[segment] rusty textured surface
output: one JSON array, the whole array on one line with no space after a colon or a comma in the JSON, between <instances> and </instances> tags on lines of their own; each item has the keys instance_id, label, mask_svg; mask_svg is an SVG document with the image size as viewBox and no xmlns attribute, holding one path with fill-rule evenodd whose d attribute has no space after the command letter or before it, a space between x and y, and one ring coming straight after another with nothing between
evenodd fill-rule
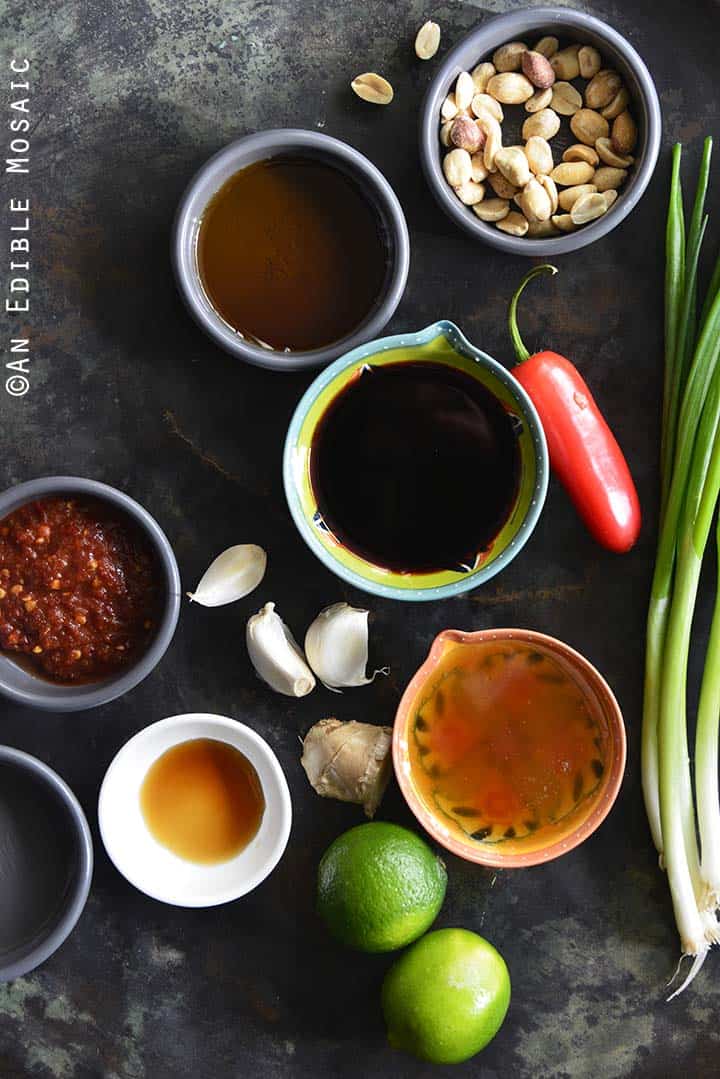
<instances>
[{"instance_id":1,"label":"rusty textured surface","mask_svg":"<svg viewBox=\"0 0 720 1079\"><path fill-rule=\"evenodd\" d=\"M407 211L413 246L409 287L391 328L415 328L448 316L489 353L509 361L503 305L525 264L474 245L438 212L419 173L415 136L417 106L433 67L415 62L410 43L430 10L418 0L272 0L111 0L2 5L2 72L12 52L33 58L33 389L23 400L0 399L0 486L60 470L91 476L127 489L158 518L174 544L185 584L191 588L213 554L234 542L254 541L270 550L269 575L252 599L216 612L185 607L175 642L158 671L128 697L98 711L63 717L2 706L0 740L43 757L73 785L90 816L98 849L92 900L74 935L43 969L0 990L0 1075L5 1079L144 1079L262 1077L473 1075L479 1079L606 1079L717 1075L720 957L713 954L692 990L668 1007L662 993L676 961L677 943L666 885L656 866L642 808L638 769L644 607L653 553L661 347L662 222L670 143L681 136L696 161L701 134L718 127L717 3L597 2L588 8L619 27L644 55L658 84L665 115L664 154L649 192L624 226L600 243L561 260L559 278L539 285L523 309L524 334L575 357L614 426L637 478L647 520L640 545L621 560L593 546L554 483L537 532L519 559L486 589L451 603L405 607L374 600L374 644L392 677L337 699L321 689L299 703L271 696L253 677L242 642L244 617L271 598L299 634L320 607L341 598L364 603L315 561L293 529L281 492L280 461L284 428L309 376L279 376L235 364L201 336L180 305L169 273L168 238L174 207L190 175L208 155L232 138L262 127L292 125L321 128L366 151L393 183ZM336 833L360 819L354 808L317 800L299 768L298 735L324 714L389 723L404 683L424 657L434 633L449 625L466 628L521 624L560 636L596 662L616 690L626 715L630 747L628 773L618 804L599 834L562 860L530 871L492 874L448 857L449 895L438 925L465 925L487 934L506 956L514 980L512 1009L500 1035L480 1057L451 1071L421 1065L386 1049L377 996L389 958L345 955L329 941L313 917L313 877L319 856ZM110 866L97 837L95 801L104 769L125 739L151 720L194 709L231 714L257 728L278 752L293 790L295 821L288 853L268 883L240 903L207 912L167 909L135 892ZM443 27L442 51L489 12L519 5L445 2L431 11ZM397 89L393 107L379 112L353 98L346 85L357 70L381 68ZM411 824L397 789L390 789L381 815Z\"/></svg>"}]
</instances>

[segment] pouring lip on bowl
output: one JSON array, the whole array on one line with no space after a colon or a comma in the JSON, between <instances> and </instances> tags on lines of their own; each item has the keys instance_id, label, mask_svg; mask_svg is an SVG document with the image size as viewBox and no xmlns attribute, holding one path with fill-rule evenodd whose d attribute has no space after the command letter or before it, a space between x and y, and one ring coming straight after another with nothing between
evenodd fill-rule
<instances>
[{"instance_id":1,"label":"pouring lip on bowl","mask_svg":"<svg viewBox=\"0 0 720 1079\"><path fill-rule=\"evenodd\" d=\"M253 729L232 718L209 713L188 713L165 718L142 729L122 746L107 769L98 797L98 819L100 833L106 852L120 874L137 889L152 898L170 905L189 908L208 908L237 900L259 886L273 871L282 857L288 842L292 819L291 797L283 769L271 746ZM265 810L258 832L238 855L226 862L210 865L196 864L180 858L155 840L143 819L139 801L139 791L149 768L168 748L196 738L210 738L225 742L245 755L258 773L265 800Z\"/></svg>"},{"instance_id":2,"label":"pouring lip on bowl","mask_svg":"<svg viewBox=\"0 0 720 1079\"><path fill-rule=\"evenodd\" d=\"M428 185L441 209L458 225L477 239L503 251L517 255L551 257L577 250L603 237L623 221L640 201L651 179L658 159L662 130L662 116L657 91L647 66L630 42L611 26L594 16L568 8L541 7L524 9L494 16L471 30L444 57L429 86L420 110L419 141L421 164ZM481 220L466 206L461 203L447 183L442 171L438 121L441 103L461 70L470 70L502 44L548 33L561 36L565 32L575 32L580 40L586 40L609 53L602 58L610 65L617 63L632 75L641 125L645 138L624 192L606 214L572 233L545 239L531 239L509 235Z\"/></svg>"},{"instance_id":3,"label":"pouring lip on bowl","mask_svg":"<svg viewBox=\"0 0 720 1079\"><path fill-rule=\"evenodd\" d=\"M474 631L447 629L436 636L427 657L409 682L398 706L394 723L392 748L394 771L403 795L414 816L435 841L464 860L495 868L523 868L546 863L574 849L594 833L608 815L619 793L626 765L627 741L622 712L611 688L595 666L580 653L559 639L537 631L519 628L499 628ZM449 644L467 644L494 640L514 640L544 648L568 661L570 665L581 672L601 707L612 734L613 755L605 784L587 816L565 837L542 848L522 854L499 855L481 844L461 840L441 826L416 793L410 777L410 769L407 730L412 706L422 688L428 681Z\"/></svg>"},{"instance_id":4,"label":"pouring lip on bowl","mask_svg":"<svg viewBox=\"0 0 720 1079\"><path fill-rule=\"evenodd\" d=\"M51 768L41 760L19 749L5 745L0 745L0 764L8 764L30 774L44 784L62 803L68 814L76 842L77 854L77 869L61 916L40 942L30 944L25 955L6 964L0 956L0 983L7 982L29 973L38 967L57 951L74 929L86 905L92 881L94 858L91 831L85 814L77 798L66 782Z\"/></svg>"},{"instance_id":5,"label":"pouring lip on bowl","mask_svg":"<svg viewBox=\"0 0 720 1079\"><path fill-rule=\"evenodd\" d=\"M171 259L179 292L190 314L205 333L224 350L250 364L277 371L295 371L322 366L381 332L394 313L404 293L409 269L410 243L408 228L400 201L383 173L362 153L347 143L321 132L295 128L279 128L254 133L231 142L208 159L191 179L178 206L172 232ZM322 155L343 165L355 178L363 189L371 191L385 225L392 237L392 261L380 296L365 320L344 338L318 349L285 353L259 347L242 338L214 309L207 298L200 279L195 252L198 225L205 207L224 182L246 165L282 153L300 153L304 152Z\"/></svg>"},{"instance_id":6,"label":"pouring lip on bowl","mask_svg":"<svg viewBox=\"0 0 720 1079\"><path fill-rule=\"evenodd\" d=\"M361 590L381 597L406 601L433 601L458 595L478 587L497 574L518 554L532 534L544 506L549 480L549 457L542 424L529 396L511 372L485 352L473 345L452 321L441 319L418 331L387 336L361 345L337 359L315 378L296 406L286 437L283 456L283 482L289 510L301 537L319 560L335 574ZM337 560L319 540L314 527L303 510L298 487L298 470L306 468L306 462L299 459L298 441L301 429L309 412L319 395L343 372L366 361L371 357L395 349L427 345L441 336L461 355L474 360L498 379L516 400L528 427L534 449L536 476L530 504L516 534L508 545L496 558L453 583L415 588L401 588L368 579Z\"/></svg>"},{"instance_id":7,"label":"pouring lip on bowl","mask_svg":"<svg viewBox=\"0 0 720 1079\"><path fill-rule=\"evenodd\" d=\"M71 494L97 499L114 507L141 528L149 540L156 555L165 590L164 603L157 633L144 653L130 666L118 674L100 681L73 686L44 680L29 673L14 663L9 653L0 653L0 695L31 708L61 712L81 711L103 705L125 694L146 678L160 662L172 641L179 617L181 597L180 575L172 546L158 523L144 507L123 491L98 481L74 476L53 475L30 480L10 488L0 494L0 519L27 503L43 498Z\"/></svg>"}]
</instances>

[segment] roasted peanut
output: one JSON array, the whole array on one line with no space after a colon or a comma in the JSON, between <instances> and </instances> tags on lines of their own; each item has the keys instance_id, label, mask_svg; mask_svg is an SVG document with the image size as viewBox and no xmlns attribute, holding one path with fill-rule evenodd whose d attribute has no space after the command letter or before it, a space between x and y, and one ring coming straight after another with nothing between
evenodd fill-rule
<instances>
[{"instance_id":1,"label":"roasted peanut","mask_svg":"<svg viewBox=\"0 0 720 1079\"><path fill-rule=\"evenodd\" d=\"M451 146L450 138L450 134L454 121L446 121L441 124L440 131L440 139L441 145L447 148Z\"/></svg>"},{"instance_id":2,"label":"roasted peanut","mask_svg":"<svg viewBox=\"0 0 720 1079\"><path fill-rule=\"evenodd\" d=\"M552 99L552 88L537 91L525 102L524 107L528 113L535 113L549 106Z\"/></svg>"},{"instance_id":3,"label":"roasted peanut","mask_svg":"<svg viewBox=\"0 0 720 1079\"><path fill-rule=\"evenodd\" d=\"M510 200L518 193L518 187L509 181L499 170L488 175L487 181L496 196L503 199Z\"/></svg>"},{"instance_id":4,"label":"roasted peanut","mask_svg":"<svg viewBox=\"0 0 720 1079\"><path fill-rule=\"evenodd\" d=\"M550 62L556 75L556 79L568 81L578 77L580 72L579 65L578 56L580 45L574 45L555 53L551 58Z\"/></svg>"},{"instance_id":5,"label":"roasted peanut","mask_svg":"<svg viewBox=\"0 0 720 1079\"><path fill-rule=\"evenodd\" d=\"M607 204L603 196L597 193L590 193L582 196L575 202L570 213L572 220L575 225L580 225L585 224L603 215L607 210Z\"/></svg>"},{"instance_id":6,"label":"roasted peanut","mask_svg":"<svg viewBox=\"0 0 720 1079\"><path fill-rule=\"evenodd\" d=\"M602 63L601 56L598 50L591 46L582 46L578 53L579 73L582 78L591 79L600 71Z\"/></svg>"},{"instance_id":7,"label":"roasted peanut","mask_svg":"<svg viewBox=\"0 0 720 1079\"><path fill-rule=\"evenodd\" d=\"M471 180L472 172L471 155L464 149L456 148L447 153L443 160L443 172L448 183L455 189Z\"/></svg>"},{"instance_id":8,"label":"roasted peanut","mask_svg":"<svg viewBox=\"0 0 720 1079\"><path fill-rule=\"evenodd\" d=\"M621 155L630 154L634 149L637 142L637 127L634 120L629 112L625 110L613 120L611 135L611 142L613 150Z\"/></svg>"},{"instance_id":9,"label":"roasted peanut","mask_svg":"<svg viewBox=\"0 0 720 1079\"><path fill-rule=\"evenodd\" d=\"M557 230L551 219L540 222L529 222L527 236L534 239L548 238L557 234Z\"/></svg>"},{"instance_id":10,"label":"roasted peanut","mask_svg":"<svg viewBox=\"0 0 720 1079\"><path fill-rule=\"evenodd\" d=\"M522 128L522 136L526 140L533 136L539 136L544 138L548 141L556 135L560 128L560 118L552 109L546 108L529 116L524 122Z\"/></svg>"},{"instance_id":11,"label":"roasted peanut","mask_svg":"<svg viewBox=\"0 0 720 1079\"><path fill-rule=\"evenodd\" d=\"M476 65L471 74L477 93L485 93L488 81L492 77L497 73L493 64L489 62L483 62Z\"/></svg>"},{"instance_id":12,"label":"roasted peanut","mask_svg":"<svg viewBox=\"0 0 720 1079\"><path fill-rule=\"evenodd\" d=\"M540 175L537 178L546 191L550 199L552 214L555 214L558 208L559 196L556 184L550 175Z\"/></svg>"},{"instance_id":13,"label":"roasted peanut","mask_svg":"<svg viewBox=\"0 0 720 1079\"><path fill-rule=\"evenodd\" d=\"M564 162L555 167L550 174L553 180L558 184L565 187L570 187L592 182L595 171L592 166L582 161L576 162Z\"/></svg>"},{"instance_id":14,"label":"roasted peanut","mask_svg":"<svg viewBox=\"0 0 720 1079\"><path fill-rule=\"evenodd\" d=\"M521 61L522 72L534 86L540 89L545 89L551 87L555 81L556 76L548 59L539 52L527 50L522 54Z\"/></svg>"},{"instance_id":15,"label":"roasted peanut","mask_svg":"<svg viewBox=\"0 0 720 1079\"><path fill-rule=\"evenodd\" d=\"M351 83L351 88L358 97L367 102L380 105L388 105L393 99L394 93L391 84L383 77L371 71L357 76Z\"/></svg>"},{"instance_id":16,"label":"roasted peanut","mask_svg":"<svg viewBox=\"0 0 720 1079\"><path fill-rule=\"evenodd\" d=\"M520 70L523 53L527 52L527 45L521 42L510 42L498 48L493 55L493 63L498 73L515 72Z\"/></svg>"},{"instance_id":17,"label":"roasted peanut","mask_svg":"<svg viewBox=\"0 0 720 1079\"><path fill-rule=\"evenodd\" d=\"M485 188L483 183L476 183L472 179L460 185L454 189L460 201L466 205L471 206L478 204L484 199L485 193Z\"/></svg>"},{"instance_id":18,"label":"roasted peanut","mask_svg":"<svg viewBox=\"0 0 720 1079\"><path fill-rule=\"evenodd\" d=\"M624 155L616 153L609 138L606 137L602 138L598 138L595 143L595 148L600 158L605 164L618 168L626 168L633 163L634 159L631 155Z\"/></svg>"},{"instance_id":19,"label":"roasted peanut","mask_svg":"<svg viewBox=\"0 0 720 1079\"><path fill-rule=\"evenodd\" d=\"M529 224L526 218L520 213L511 210L504 218L496 222L496 227L502 231L515 236L524 236L528 230Z\"/></svg>"},{"instance_id":20,"label":"roasted peanut","mask_svg":"<svg viewBox=\"0 0 720 1079\"><path fill-rule=\"evenodd\" d=\"M484 157L481 151L471 155L471 179L477 183L484 181L488 175L488 171L484 163Z\"/></svg>"},{"instance_id":21,"label":"roasted peanut","mask_svg":"<svg viewBox=\"0 0 720 1079\"><path fill-rule=\"evenodd\" d=\"M534 94L534 87L524 75L516 72L505 72L492 77L487 84L487 92L503 104L523 104Z\"/></svg>"},{"instance_id":22,"label":"roasted peanut","mask_svg":"<svg viewBox=\"0 0 720 1079\"><path fill-rule=\"evenodd\" d=\"M616 189L623 184L627 176L627 170L625 169L605 165L596 170L593 178L593 182L596 186L598 191L602 193L612 189Z\"/></svg>"},{"instance_id":23,"label":"roasted peanut","mask_svg":"<svg viewBox=\"0 0 720 1079\"><path fill-rule=\"evenodd\" d=\"M560 115L571 116L582 108L582 97L575 87L568 82L562 81L554 83L551 104L552 109Z\"/></svg>"},{"instance_id":24,"label":"roasted peanut","mask_svg":"<svg viewBox=\"0 0 720 1079\"><path fill-rule=\"evenodd\" d=\"M592 109L601 109L609 105L621 88L622 82L620 75L612 69L602 69L591 79L585 90L585 104Z\"/></svg>"},{"instance_id":25,"label":"roasted peanut","mask_svg":"<svg viewBox=\"0 0 720 1079\"><path fill-rule=\"evenodd\" d=\"M445 98L441 107L441 119L444 121L449 121L455 118L459 112L454 93L450 92Z\"/></svg>"},{"instance_id":26,"label":"roasted peanut","mask_svg":"<svg viewBox=\"0 0 720 1079\"><path fill-rule=\"evenodd\" d=\"M548 142L540 136L532 136L527 140L524 150L526 156L532 172L536 175L549 174L552 170L554 166L552 150Z\"/></svg>"},{"instance_id":27,"label":"roasted peanut","mask_svg":"<svg viewBox=\"0 0 720 1079\"><path fill-rule=\"evenodd\" d=\"M554 226L561 231L566 232L570 232L574 231L576 227L570 214L566 213L561 215L554 215L551 220Z\"/></svg>"},{"instance_id":28,"label":"roasted peanut","mask_svg":"<svg viewBox=\"0 0 720 1079\"><path fill-rule=\"evenodd\" d=\"M415 41L415 52L419 59L426 60L431 59L437 52L439 47L441 34L440 28L438 24L429 20L424 23L418 31Z\"/></svg>"},{"instance_id":29,"label":"roasted peanut","mask_svg":"<svg viewBox=\"0 0 720 1079\"><path fill-rule=\"evenodd\" d=\"M586 194L597 192L597 186L594 184L582 184L564 189L558 196L558 202L561 209L569 213L577 199Z\"/></svg>"},{"instance_id":30,"label":"roasted peanut","mask_svg":"<svg viewBox=\"0 0 720 1079\"><path fill-rule=\"evenodd\" d=\"M499 149L495 157L495 167L508 181L516 187L524 187L530 179L530 168L527 156L520 147L508 147Z\"/></svg>"},{"instance_id":31,"label":"roasted peanut","mask_svg":"<svg viewBox=\"0 0 720 1079\"><path fill-rule=\"evenodd\" d=\"M553 36L543 36L535 45L533 51L537 52L549 59L559 50L559 42L557 38Z\"/></svg>"},{"instance_id":32,"label":"roasted peanut","mask_svg":"<svg viewBox=\"0 0 720 1079\"><path fill-rule=\"evenodd\" d=\"M458 76L455 86L455 100L458 110L462 112L470 107L473 98L476 92L476 88L471 76L468 72L462 71Z\"/></svg>"},{"instance_id":33,"label":"roasted peanut","mask_svg":"<svg viewBox=\"0 0 720 1079\"><path fill-rule=\"evenodd\" d=\"M552 203L548 193L538 180L533 177L525 186L516 199L524 215L528 222L535 222L548 220L552 214Z\"/></svg>"},{"instance_id":34,"label":"roasted peanut","mask_svg":"<svg viewBox=\"0 0 720 1079\"><path fill-rule=\"evenodd\" d=\"M584 161L596 168L599 163L599 156L592 146L579 143L572 145L565 150L563 154L563 161L569 162L578 161Z\"/></svg>"},{"instance_id":35,"label":"roasted peanut","mask_svg":"<svg viewBox=\"0 0 720 1079\"><path fill-rule=\"evenodd\" d=\"M484 141L484 136L474 120L467 116L458 116L451 123L450 140L453 145L465 150L472 154L479 150Z\"/></svg>"},{"instance_id":36,"label":"roasted peanut","mask_svg":"<svg viewBox=\"0 0 720 1079\"><path fill-rule=\"evenodd\" d=\"M473 210L480 219L487 222L496 222L501 220L509 214L510 210L510 205L508 200L499 198L486 199L482 202L473 206Z\"/></svg>"},{"instance_id":37,"label":"roasted peanut","mask_svg":"<svg viewBox=\"0 0 720 1079\"><path fill-rule=\"evenodd\" d=\"M581 142L594 148L597 138L607 137L609 130L608 122L597 112L588 108L581 108L571 117L570 124L572 134Z\"/></svg>"},{"instance_id":38,"label":"roasted peanut","mask_svg":"<svg viewBox=\"0 0 720 1079\"><path fill-rule=\"evenodd\" d=\"M502 123L504 118L504 114L500 103L494 98L488 94L484 93L478 93L473 96L471 104L471 109L476 117L480 117L483 111L486 112L500 123Z\"/></svg>"},{"instance_id":39,"label":"roasted peanut","mask_svg":"<svg viewBox=\"0 0 720 1079\"><path fill-rule=\"evenodd\" d=\"M608 120L613 120L625 110L630 102L630 98L627 89L623 86L608 105L601 110L601 114Z\"/></svg>"}]
</instances>

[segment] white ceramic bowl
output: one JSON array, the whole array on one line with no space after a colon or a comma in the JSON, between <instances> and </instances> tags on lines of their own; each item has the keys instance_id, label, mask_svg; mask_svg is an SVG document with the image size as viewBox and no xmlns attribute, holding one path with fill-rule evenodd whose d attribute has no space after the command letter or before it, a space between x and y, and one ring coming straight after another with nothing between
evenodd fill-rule
<instances>
[{"instance_id":1,"label":"white ceramic bowl","mask_svg":"<svg viewBox=\"0 0 720 1079\"><path fill-rule=\"evenodd\" d=\"M108 769L100 791L98 809L100 833L107 852L116 867L136 888L159 901L183 907L209 907L236 900L254 889L270 874L281 858L288 840L292 816L290 795L284 773L272 749L255 731L232 719L212 714L192 713L166 718L142 730L122 747ZM242 752L255 768L261 784L266 804L259 830L247 846L235 858L216 865L200 865L185 861L157 842L148 829L141 811L140 790L149 768L168 748L198 737L222 741Z\"/></svg>"}]
</instances>

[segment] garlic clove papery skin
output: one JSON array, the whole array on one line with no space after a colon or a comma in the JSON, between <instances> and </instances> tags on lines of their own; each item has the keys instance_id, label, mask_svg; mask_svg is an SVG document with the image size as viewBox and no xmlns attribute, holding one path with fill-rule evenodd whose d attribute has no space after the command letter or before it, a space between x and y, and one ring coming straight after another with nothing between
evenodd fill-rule
<instances>
[{"instance_id":1,"label":"garlic clove papery skin","mask_svg":"<svg viewBox=\"0 0 720 1079\"><path fill-rule=\"evenodd\" d=\"M215 558L202 577L194 593L187 593L191 600L207 607L214 607L233 602L246 596L260 584L265 574L267 563L267 556L263 548L253 544L243 544L230 547Z\"/></svg>"},{"instance_id":2,"label":"garlic clove papery skin","mask_svg":"<svg viewBox=\"0 0 720 1079\"><path fill-rule=\"evenodd\" d=\"M278 693L293 697L302 697L310 693L315 687L315 679L290 631L275 610L275 604L270 602L248 620L246 631L246 640L249 657L259 677Z\"/></svg>"},{"instance_id":3,"label":"garlic clove papery skin","mask_svg":"<svg viewBox=\"0 0 720 1079\"><path fill-rule=\"evenodd\" d=\"M366 676L368 657L368 611L351 607L345 601L331 605L320 612L307 631L304 644L307 660L317 676L327 688L334 690L370 684L378 673L387 673L387 669L374 672L370 678Z\"/></svg>"}]
</instances>

